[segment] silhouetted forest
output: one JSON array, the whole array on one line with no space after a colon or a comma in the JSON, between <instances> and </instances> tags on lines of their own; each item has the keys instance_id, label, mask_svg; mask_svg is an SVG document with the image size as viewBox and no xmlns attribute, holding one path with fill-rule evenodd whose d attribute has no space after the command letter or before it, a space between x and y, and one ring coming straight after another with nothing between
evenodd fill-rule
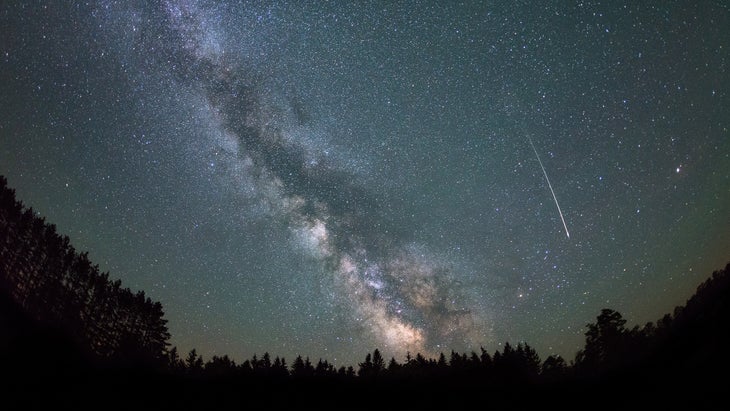
<instances>
[{"instance_id":1,"label":"silhouetted forest","mask_svg":"<svg viewBox=\"0 0 730 411\"><path fill-rule=\"evenodd\" d=\"M367 409L398 406L429 408L451 408L475 401L481 406L518 409L536 406L559 406L563 408L719 408L723 403L730 368L729 339L730 264L711 275L685 304L655 322L629 328L619 312L604 308L593 323L587 324L585 346L570 363L559 356L541 357L528 343L504 343L501 350L461 353L452 351L429 359L418 353L407 353L405 361L384 358L378 349L364 355L361 363L337 368L327 360L297 357L291 361L265 353L237 363L226 355L204 359L195 349L183 354L171 346L161 304L126 288L90 262L86 253L76 251L67 236L56 233L56 228L16 199L5 178L0 175L0 362L6 382L1 392L6 401L32 408L182 408L352 408Z\"/></svg>"}]
</instances>

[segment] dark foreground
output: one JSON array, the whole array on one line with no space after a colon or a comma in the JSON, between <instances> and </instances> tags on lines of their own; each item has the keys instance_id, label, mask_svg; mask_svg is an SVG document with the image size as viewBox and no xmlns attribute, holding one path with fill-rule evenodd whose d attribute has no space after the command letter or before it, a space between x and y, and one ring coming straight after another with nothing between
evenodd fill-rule
<instances>
[{"instance_id":1,"label":"dark foreground","mask_svg":"<svg viewBox=\"0 0 730 411\"><path fill-rule=\"evenodd\" d=\"M0 322L3 330L1 360L4 381L0 390L3 409L99 409L157 410L164 409L405 409L605 409L609 410L644 409L723 409L728 397L727 351L723 350L715 353L696 352L689 358L676 351L676 362L645 361L639 365L615 369L596 375L580 375L570 368L554 377L514 375L474 375L449 373L414 376L385 374L367 377L313 377L299 378L290 376L192 375L184 370L174 371L164 368L96 361L74 345L61 330L31 322L16 305L4 298Z\"/></svg>"}]
</instances>

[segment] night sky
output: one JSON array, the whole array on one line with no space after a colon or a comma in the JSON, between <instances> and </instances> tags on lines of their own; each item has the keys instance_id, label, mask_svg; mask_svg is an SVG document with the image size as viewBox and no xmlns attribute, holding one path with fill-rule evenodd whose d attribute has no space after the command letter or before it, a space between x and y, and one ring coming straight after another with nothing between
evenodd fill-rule
<instances>
[{"instance_id":1,"label":"night sky","mask_svg":"<svg viewBox=\"0 0 730 411\"><path fill-rule=\"evenodd\" d=\"M163 304L174 344L184 353L194 347L206 358L227 353L239 362L265 351L293 360L297 354L353 366L376 347L402 361L406 354L498 349L500 343L526 341L542 355L559 354L571 360L584 341L584 326L606 308L618 309L631 325L656 320L690 297L699 283L730 260L730 10L722 1L592 2L338 2L136 1L4 1L0 6L0 170L25 204L34 207L106 272Z\"/></svg>"}]
</instances>

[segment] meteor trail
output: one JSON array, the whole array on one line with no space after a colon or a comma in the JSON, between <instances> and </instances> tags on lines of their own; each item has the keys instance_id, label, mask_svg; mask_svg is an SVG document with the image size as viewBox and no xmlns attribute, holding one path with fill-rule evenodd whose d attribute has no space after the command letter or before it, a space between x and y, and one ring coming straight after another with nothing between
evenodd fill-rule
<instances>
[{"instance_id":1,"label":"meteor trail","mask_svg":"<svg viewBox=\"0 0 730 411\"><path fill-rule=\"evenodd\" d=\"M569 232L564 218L557 199L549 179L545 169L537 151L531 139L528 134L527 138L537 158L546 180L549 188L553 197L555 203L561 219L564 226L567 238L570 238Z\"/></svg>"}]
</instances>

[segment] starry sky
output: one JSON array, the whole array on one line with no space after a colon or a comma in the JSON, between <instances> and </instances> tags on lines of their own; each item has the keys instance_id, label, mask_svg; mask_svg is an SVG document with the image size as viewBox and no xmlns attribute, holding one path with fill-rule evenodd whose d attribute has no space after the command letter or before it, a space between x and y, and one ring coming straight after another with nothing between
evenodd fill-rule
<instances>
[{"instance_id":1,"label":"starry sky","mask_svg":"<svg viewBox=\"0 0 730 411\"><path fill-rule=\"evenodd\" d=\"M498 349L500 343L526 341L542 355L559 354L571 360L584 341L584 327L604 308L617 309L633 325L655 320L687 300L699 283L730 260L730 9L722 1L592 2L253 2L105 0L82 2L61 1L1 2L0 16L0 170L21 199L54 224L113 277L163 303L174 343L183 352L195 347L205 357L227 354L240 361L265 351L292 359L298 354L343 365L355 364L376 347L402 361L406 354Z\"/></svg>"}]
</instances>

